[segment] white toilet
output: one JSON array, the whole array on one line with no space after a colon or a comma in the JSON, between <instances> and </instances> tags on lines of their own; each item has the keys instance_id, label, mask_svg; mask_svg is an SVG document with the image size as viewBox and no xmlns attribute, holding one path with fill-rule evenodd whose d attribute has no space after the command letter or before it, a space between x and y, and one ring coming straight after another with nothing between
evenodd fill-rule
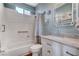
<instances>
[{"instance_id":1,"label":"white toilet","mask_svg":"<svg viewBox=\"0 0 79 59\"><path fill-rule=\"evenodd\" d=\"M42 45L38 44L36 44L31 47L32 55L34 56L38 56L41 51Z\"/></svg>"}]
</instances>

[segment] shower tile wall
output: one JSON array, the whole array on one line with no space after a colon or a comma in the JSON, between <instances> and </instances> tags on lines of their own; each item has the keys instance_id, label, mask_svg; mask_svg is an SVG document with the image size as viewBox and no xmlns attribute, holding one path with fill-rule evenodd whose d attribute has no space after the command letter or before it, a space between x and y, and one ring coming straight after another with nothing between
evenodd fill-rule
<instances>
[{"instance_id":1,"label":"shower tile wall","mask_svg":"<svg viewBox=\"0 0 79 59\"><path fill-rule=\"evenodd\" d=\"M10 49L22 46L27 46L25 45L32 44L33 43L34 35L34 28L35 22L34 24L35 20L35 17L33 16L31 16L19 14L15 11L11 9L7 8L4 8L3 11L2 15L3 13L2 25L3 23L6 27L5 30L6 31L2 33L2 37L1 44L2 42L1 46L3 46L1 48L5 50L6 49ZM22 31L27 31L27 33L25 32Z\"/></svg>"}]
</instances>

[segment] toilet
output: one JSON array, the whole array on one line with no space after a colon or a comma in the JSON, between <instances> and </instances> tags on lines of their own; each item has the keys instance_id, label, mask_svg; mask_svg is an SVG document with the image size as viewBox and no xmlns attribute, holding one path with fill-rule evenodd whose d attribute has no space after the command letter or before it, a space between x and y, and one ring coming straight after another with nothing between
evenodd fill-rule
<instances>
[{"instance_id":1,"label":"toilet","mask_svg":"<svg viewBox=\"0 0 79 59\"><path fill-rule=\"evenodd\" d=\"M36 45L31 46L31 51L33 56L39 56L39 54L41 51L42 45L38 44L34 44Z\"/></svg>"}]
</instances>

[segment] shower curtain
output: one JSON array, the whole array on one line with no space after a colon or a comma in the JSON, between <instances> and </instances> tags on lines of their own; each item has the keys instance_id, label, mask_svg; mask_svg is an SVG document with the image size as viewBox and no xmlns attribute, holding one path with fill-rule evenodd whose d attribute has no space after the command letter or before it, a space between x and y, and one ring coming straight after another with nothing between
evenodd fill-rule
<instances>
[{"instance_id":1,"label":"shower curtain","mask_svg":"<svg viewBox=\"0 0 79 59\"><path fill-rule=\"evenodd\" d=\"M35 23L36 27L35 25L35 31L36 43L40 43L41 45L41 37L40 37L42 34L42 14L37 14L36 19L36 25Z\"/></svg>"}]
</instances>

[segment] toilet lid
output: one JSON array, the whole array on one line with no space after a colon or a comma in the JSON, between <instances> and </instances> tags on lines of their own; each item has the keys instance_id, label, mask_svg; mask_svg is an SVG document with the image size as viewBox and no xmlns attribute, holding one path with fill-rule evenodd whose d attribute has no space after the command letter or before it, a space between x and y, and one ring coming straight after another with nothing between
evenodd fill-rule
<instances>
[{"instance_id":1,"label":"toilet lid","mask_svg":"<svg viewBox=\"0 0 79 59\"><path fill-rule=\"evenodd\" d=\"M36 44L32 46L31 49L37 49L42 48L42 45L38 44Z\"/></svg>"}]
</instances>

